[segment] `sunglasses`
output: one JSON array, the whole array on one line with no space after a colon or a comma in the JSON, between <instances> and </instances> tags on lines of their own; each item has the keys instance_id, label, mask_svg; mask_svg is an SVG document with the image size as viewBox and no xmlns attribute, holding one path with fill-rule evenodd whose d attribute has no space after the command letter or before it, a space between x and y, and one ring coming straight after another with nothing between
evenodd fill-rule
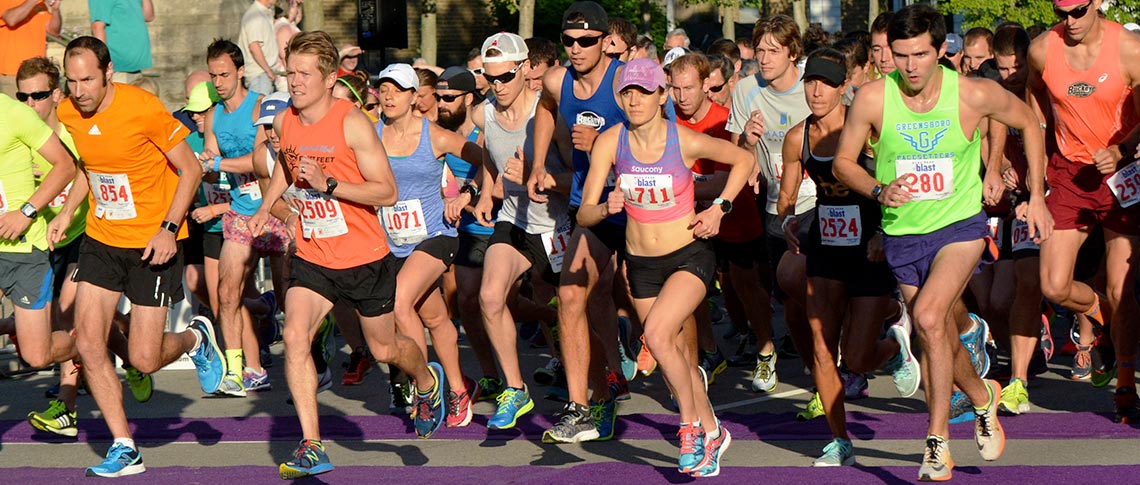
<instances>
[{"instance_id":1,"label":"sunglasses","mask_svg":"<svg viewBox=\"0 0 1140 485\"><path fill-rule=\"evenodd\" d=\"M51 96L52 92L50 89L46 91L40 91L28 93L24 92L17 92L16 97L19 102L26 102L30 98L36 101L42 101L46 99Z\"/></svg>"},{"instance_id":2,"label":"sunglasses","mask_svg":"<svg viewBox=\"0 0 1140 485\"><path fill-rule=\"evenodd\" d=\"M490 75L485 72L484 71L483 76L489 84L496 84L494 83L505 84L514 80L518 71L522 68L522 63L519 63L515 68L505 73L495 76Z\"/></svg>"},{"instance_id":3,"label":"sunglasses","mask_svg":"<svg viewBox=\"0 0 1140 485\"><path fill-rule=\"evenodd\" d=\"M1079 19L1085 16L1088 12L1091 6L1091 2L1079 8L1067 12L1056 8L1054 8L1054 12L1059 19L1063 21L1069 18Z\"/></svg>"},{"instance_id":4,"label":"sunglasses","mask_svg":"<svg viewBox=\"0 0 1140 485\"><path fill-rule=\"evenodd\" d=\"M365 105L364 106L364 110L367 111L371 111L375 109L376 109L379 104L380 103L370 103Z\"/></svg>"},{"instance_id":5,"label":"sunglasses","mask_svg":"<svg viewBox=\"0 0 1140 485\"><path fill-rule=\"evenodd\" d=\"M572 37L562 33L561 40L563 45L568 48L573 46L575 43L583 48L589 48L599 43L603 36L592 36Z\"/></svg>"},{"instance_id":6,"label":"sunglasses","mask_svg":"<svg viewBox=\"0 0 1140 485\"><path fill-rule=\"evenodd\" d=\"M469 69L468 69L473 75L478 76L483 75L485 71L484 72L484 68L479 67L481 68Z\"/></svg>"},{"instance_id":7,"label":"sunglasses","mask_svg":"<svg viewBox=\"0 0 1140 485\"><path fill-rule=\"evenodd\" d=\"M726 87L727 83L722 83L722 84L714 86L709 88L709 91L713 93L718 93L724 89Z\"/></svg>"},{"instance_id":8,"label":"sunglasses","mask_svg":"<svg viewBox=\"0 0 1140 485\"><path fill-rule=\"evenodd\" d=\"M465 95L460 94L458 95L442 95L435 92L434 96L438 103L439 102L451 103Z\"/></svg>"}]
</instances>

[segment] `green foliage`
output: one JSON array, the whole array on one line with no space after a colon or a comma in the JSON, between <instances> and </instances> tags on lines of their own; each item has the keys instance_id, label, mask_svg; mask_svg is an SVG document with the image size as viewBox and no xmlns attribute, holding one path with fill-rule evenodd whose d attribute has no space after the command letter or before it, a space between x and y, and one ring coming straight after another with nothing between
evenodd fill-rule
<instances>
[{"instance_id":1,"label":"green foliage","mask_svg":"<svg viewBox=\"0 0 1140 485\"><path fill-rule=\"evenodd\" d=\"M1057 19L1052 9L1053 5L1051 0L938 0L938 5L941 11L947 15L962 14L962 31L979 26L993 28L1003 21L1017 22L1027 27L1034 25L1050 26L1056 23Z\"/></svg>"},{"instance_id":2,"label":"green foliage","mask_svg":"<svg viewBox=\"0 0 1140 485\"><path fill-rule=\"evenodd\" d=\"M1122 24L1133 22L1140 23L1140 3L1133 0L1114 0L1109 6L1106 12L1106 17Z\"/></svg>"},{"instance_id":3,"label":"green foliage","mask_svg":"<svg viewBox=\"0 0 1140 485\"><path fill-rule=\"evenodd\" d=\"M611 18L623 18L637 26L639 31L646 32L643 17L643 8L649 19L648 33L660 47L663 43L666 32L665 15L661 6L656 2L640 0L595 0L605 9ZM533 31L536 37L543 37L558 43L561 30L561 19L567 8L572 4L574 0L543 0L535 2L535 23ZM518 6L516 0L484 0L490 13L491 18L495 20L497 29L517 33L519 19Z\"/></svg>"}]
</instances>

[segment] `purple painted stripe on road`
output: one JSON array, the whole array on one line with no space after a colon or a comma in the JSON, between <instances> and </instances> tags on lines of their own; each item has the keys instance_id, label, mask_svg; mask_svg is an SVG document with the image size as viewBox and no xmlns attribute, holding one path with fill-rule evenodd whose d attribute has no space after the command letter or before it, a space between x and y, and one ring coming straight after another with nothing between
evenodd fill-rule
<instances>
[{"instance_id":1,"label":"purple painted stripe on road","mask_svg":"<svg viewBox=\"0 0 1140 485\"><path fill-rule=\"evenodd\" d=\"M237 418L153 418L131 420L136 441L152 443L181 442L197 442L211 444L221 441L292 441L302 434L296 417L271 417L257 416ZM1112 423L1107 415L1084 412L1074 413L1036 413L1000 419L1010 439L1085 439L1140 438L1140 428ZM805 423L795 422L792 414L762 414L745 415L726 413L720 416L736 440L826 440L832 438L826 422L821 418ZM415 439L410 419L394 416L374 415L370 416L325 416L321 417L322 437L329 440L374 440ZM855 439L920 439L925 435L927 415L919 413L856 413L848 413L848 430ZM523 438L537 440L551 424L549 416L525 415L514 430L490 431L485 427L487 416L479 415L468 428L442 429L436 435L437 439L502 441ZM664 414L633 414L619 416L617 439L675 439L677 416ZM1 420L0 425L0 443L19 443L67 440L36 431L23 420ZM80 420L79 439L86 441L110 441L111 437L103 421L95 419ZM972 436L972 422L951 425L952 436L964 438Z\"/></svg>"},{"instance_id":2,"label":"purple painted stripe on road","mask_svg":"<svg viewBox=\"0 0 1140 485\"><path fill-rule=\"evenodd\" d=\"M620 480L626 483L683 483L694 479L677 472L676 467L655 467L650 465L610 462L561 467L530 466L516 467L379 466L375 467L339 467L312 480L301 480L310 483L348 484L373 483L451 483L460 482L485 484L522 483L599 484ZM769 483L911 483L916 479L916 465L872 468L854 467L825 468L797 467L745 467L727 466L721 469L719 477L703 480L743 483L755 483L759 480ZM1094 468L1073 466L1001 466L969 467L961 466L953 469L954 484L1024 483L1034 479L1044 479L1058 483L1084 483L1091 479L1104 483L1132 483L1140 473L1140 466L1098 466ZM196 468L178 467L154 468L142 474L118 479L118 484L189 483L281 483L275 467L257 466ZM2 469L5 479L14 483L46 483L77 482L83 480L83 469L53 469L22 467Z\"/></svg>"}]
</instances>

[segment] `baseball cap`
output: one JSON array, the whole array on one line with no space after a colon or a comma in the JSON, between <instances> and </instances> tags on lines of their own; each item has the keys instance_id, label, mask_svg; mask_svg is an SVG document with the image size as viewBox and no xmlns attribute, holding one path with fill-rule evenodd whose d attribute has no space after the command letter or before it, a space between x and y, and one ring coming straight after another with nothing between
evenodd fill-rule
<instances>
[{"instance_id":1,"label":"baseball cap","mask_svg":"<svg viewBox=\"0 0 1140 485\"><path fill-rule=\"evenodd\" d=\"M482 45L481 54L483 63L498 62L519 62L527 60L529 51L523 38L513 33L501 32L487 38ZM493 49L499 51L499 55L489 56L488 51Z\"/></svg>"},{"instance_id":2,"label":"baseball cap","mask_svg":"<svg viewBox=\"0 0 1140 485\"><path fill-rule=\"evenodd\" d=\"M1063 8L1081 5L1086 3L1090 0L1053 0L1054 7Z\"/></svg>"},{"instance_id":3,"label":"baseball cap","mask_svg":"<svg viewBox=\"0 0 1140 485\"><path fill-rule=\"evenodd\" d=\"M630 61L631 62L625 64L619 78L616 90L620 92L626 88L632 86L637 86L651 92L655 91L660 88L664 88L666 84L665 75L661 66L655 61L651 59L641 58Z\"/></svg>"},{"instance_id":4,"label":"baseball cap","mask_svg":"<svg viewBox=\"0 0 1140 485\"><path fill-rule=\"evenodd\" d=\"M956 33L948 33L945 40L947 46L946 51L946 55L955 55L962 50L964 43L963 37Z\"/></svg>"},{"instance_id":5,"label":"baseball cap","mask_svg":"<svg viewBox=\"0 0 1140 485\"><path fill-rule=\"evenodd\" d=\"M476 85L474 76L470 71L463 67L457 66L450 66L439 77L435 87L438 90L456 90L468 93L472 92L476 90Z\"/></svg>"},{"instance_id":6,"label":"baseball cap","mask_svg":"<svg viewBox=\"0 0 1140 485\"><path fill-rule=\"evenodd\" d=\"M689 53L689 51L682 47L674 47L667 52L664 56L662 64L662 68L667 68L672 62L681 57Z\"/></svg>"},{"instance_id":7,"label":"baseball cap","mask_svg":"<svg viewBox=\"0 0 1140 485\"><path fill-rule=\"evenodd\" d=\"M205 111L218 102L220 98L213 84L208 81L203 81L193 87L187 101L187 105L182 110L190 112L201 112Z\"/></svg>"},{"instance_id":8,"label":"baseball cap","mask_svg":"<svg viewBox=\"0 0 1140 485\"><path fill-rule=\"evenodd\" d=\"M1126 24L1125 23L1124 28L1132 32L1135 32L1140 33L1140 24L1139 24L1131 22Z\"/></svg>"},{"instance_id":9,"label":"baseball cap","mask_svg":"<svg viewBox=\"0 0 1140 485\"><path fill-rule=\"evenodd\" d=\"M822 79L832 86L838 86L846 80L847 75L846 66L831 59L820 57L809 57L806 63L803 78L805 81L812 78L817 78Z\"/></svg>"},{"instance_id":10,"label":"baseball cap","mask_svg":"<svg viewBox=\"0 0 1140 485\"><path fill-rule=\"evenodd\" d=\"M571 5L564 14L562 22L562 31L573 29L577 29L598 31L604 33L608 32L609 24L608 15L602 6L592 1L578 1ZM584 19L579 22L570 22L570 18L576 14L580 14Z\"/></svg>"},{"instance_id":11,"label":"baseball cap","mask_svg":"<svg viewBox=\"0 0 1140 485\"><path fill-rule=\"evenodd\" d=\"M260 107L259 118L256 120L255 125L272 125L275 117L280 112L291 106L291 98L287 92L276 92L265 97L262 101Z\"/></svg>"},{"instance_id":12,"label":"baseball cap","mask_svg":"<svg viewBox=\"0 0 1140 485\"><path fill-rule=\"evenodd\" d=\"M419 84L418 76L410 65L403 63L398 63L389 65L379 73L378 78L382 83L385 80L390 80L403 90L416 89Z\"/></svg>"}]
</instances>

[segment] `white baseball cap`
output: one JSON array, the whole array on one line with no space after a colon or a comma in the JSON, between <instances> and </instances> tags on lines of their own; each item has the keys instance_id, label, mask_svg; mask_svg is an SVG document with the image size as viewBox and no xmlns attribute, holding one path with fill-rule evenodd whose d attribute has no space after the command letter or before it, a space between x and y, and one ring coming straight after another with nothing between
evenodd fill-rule
<instances>
[{"instance_id":1,"label":"white baseball cap","mask_svg":"<svg viewBox=\"0 0 1140 485\"><path fill-rule=\"evenodd\" d=\"M501 32L488 37L484 42L481 49L482 63L501 62L519 62L527 60L529 51L523 38L513 33ZM491 56L487 55L489 50L497 50L500 54Z\"/></svg>"},{"instance_id":2,"label":"white baseball cap","mask_svg":"<svg viewBox=\"0 0 1140 485\"><path fill-rule=\"evenodd\" d=\"M414 89L418 88L419 83L419 79L413 68L409 65L404 63L389 64L378 76L380 82L390 80L403 90Z\"/></svg>"}]
</instances>

